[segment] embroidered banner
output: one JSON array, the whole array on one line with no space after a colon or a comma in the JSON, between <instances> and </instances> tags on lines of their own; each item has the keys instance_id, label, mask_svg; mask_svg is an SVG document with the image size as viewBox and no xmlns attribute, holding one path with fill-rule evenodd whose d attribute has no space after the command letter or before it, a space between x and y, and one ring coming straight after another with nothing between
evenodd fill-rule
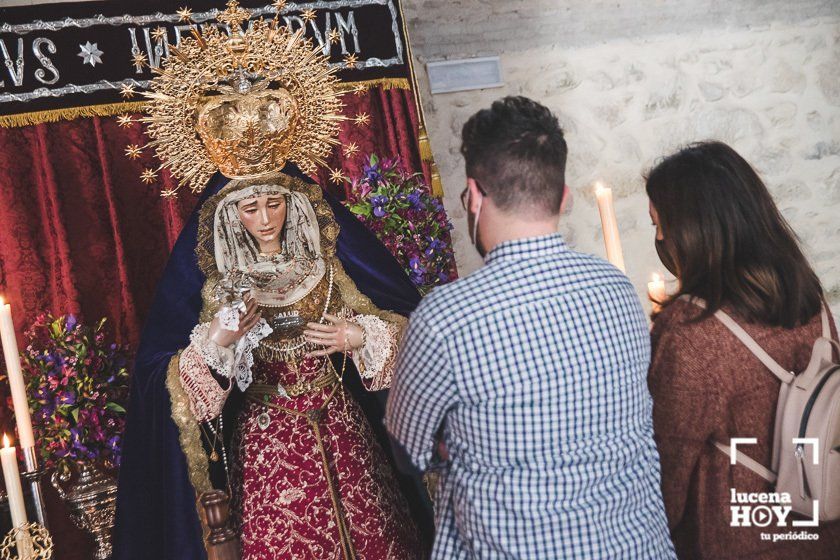
<instances>
[{"instance_id":1,"label":"embroidered banner","mask_svg":"<svg viewBox=\"0 0 840 560\"><path fill-rule=\"evenodd\" d=\"M112 114L130 108L119 92L125 84L143 90L169 51L168 44L176 45L191 33L191 27L217 23L214 16L224 7L223 0L163 0L144 2L120 0L105 2L50 4L0 9L0 126L15 126L95 114ZM411 72L399 0L321 0L313 2L287 3L281 10L281 22L295 30L303 28L306 36L330 56L332 63L343 68L339 74L350 89L362 83L409 87ZM239 3L251 12L251 18L274 18L277 8L265 0L243 0ZM185 4L191 9L190 23L184 23L178 13Z\"/></svg>"}]
</instances>

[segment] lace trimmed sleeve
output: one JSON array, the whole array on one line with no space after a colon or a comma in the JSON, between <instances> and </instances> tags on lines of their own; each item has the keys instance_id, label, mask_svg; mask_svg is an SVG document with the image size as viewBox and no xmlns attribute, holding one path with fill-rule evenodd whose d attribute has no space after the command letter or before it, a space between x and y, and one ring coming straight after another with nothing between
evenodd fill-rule
<instances>
[{"instance_id":1,"label":"lace trimmed sleeve","mask_svg":"<svg viewBox=\"0 0 840 560\"><path fill-rule=\"evenodd\" d=\"M198 349L191 344L181 354L178 365L180 382L188 397L190 409L198 423L208 421L218 416L221 412L233 383L228 379L225 388L213 376L211 371Z\"/></svg>"},{"instance_id":2,"label":"lace trimmed sleeve","mask_svg":"<svg viewBox=\"0 0 840 560\"><path fill-rule=\"evenodd\" d=\"M369 391L377 391L389 388L393 377L399 340L402 330L401 325L384 320L374 315L356 315L348 319L360 326L364 332L364 346L353 354L353 359L360 373L363 382Z\"/></svg>"},{"instance_id":3,"label":"lace trimmed sleeve","mask_svg":"<svg viewBox=\"0 0 840 560\"><path fill-rule=\"evenodd\" d=\"M252 381L253 352L258 345L260 340L271 333L272 329L263 319L234 344L229 347L220 346L209 338L210 322L199 323L193 330L190 336L191 343L181 356L179 367L181 383L189 397L191 409L197 420L202 422L218 416L232 387L234 378L240 390L244 391ZM212 374L227 379L225 388Z\"/></svg>"}]
</instances>

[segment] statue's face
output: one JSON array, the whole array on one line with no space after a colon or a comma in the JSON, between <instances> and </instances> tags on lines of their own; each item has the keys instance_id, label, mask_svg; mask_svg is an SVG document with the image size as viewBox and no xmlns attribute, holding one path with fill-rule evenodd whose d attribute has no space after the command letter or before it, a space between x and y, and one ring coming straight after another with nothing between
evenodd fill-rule
<instances>
[{"instance_id":1,"label":"statue's face","mask_svg":"<svg viewBox=\"0 0 840 560\"><path fill-rule=\"evenodd\" d=\"M268 194L242 200L237 203L239 217L246 229L258 242L263 250L268 250L276 246L282 232L286 217L286 201L284 196L279 194Z\"/></svg>"}]
</instances>

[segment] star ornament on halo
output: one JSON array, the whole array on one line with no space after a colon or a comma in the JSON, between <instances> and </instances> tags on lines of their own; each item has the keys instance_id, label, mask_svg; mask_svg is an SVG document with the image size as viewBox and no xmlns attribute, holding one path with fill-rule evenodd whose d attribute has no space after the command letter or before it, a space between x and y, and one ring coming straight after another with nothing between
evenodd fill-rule
<instances>
[{"instance_id":1,"label":"star ornament on halo","mask_svg":"<svg viewBox=\"0 0 840 560\"><path fill-rule=\"evenodd\" d=\"M140 177L142 182L145 184L150 184L155 182L156 178L156 172L152 169L147 167L142 173Z\"/></svg>"},{"instance_id":2,"label":"star ornament on halo","mask_svg":"<svg viewBox=\"0 0 840 560\"><path fill-rule=\"evenodd\" d=\"M151 33L151 37L155 39L155 40L159 42L164 41L167 37L167 33L165 28L158 26Z\"/></svg>"},{"instance_id":3,"label":"star ornament on halo","mask_svg":"<svg viewBox=\"0 0 840 560\"><path fill-rule=\"evenodd\" d=\"M359 146L354 142L352 142L346 146L344 152L345 157L348 158L353 157L359 150Z\"/></svg>"},{"instance_id":4,"label":"star ornament on halo","mask_svg":"<svg viewBox=\"0 0 840 560\"><path fill-rule=\"evenodd\" d=\"M127 99L133 97L136 93L135 86L132 84L123 84L121 88L120 92L123 98Z\"/></svg>"},{"instance_id":5,"label":"star ornament on halo","mask_svg":"<svg viewBox=\"0 0 840 560\"><path fill-rule=\"evenodd\" d=\"M347 180L343 175L341 169L330 169L330 181L337 185L342 183Z\"/></svg>"},{"instance_id":6,"label":"star ornament on halo","mask_svg":"<svg viewBox=\"0 0 840 560\"><path fill-rule=\"evenodd\" d=\"M127 114L123 114L118 117L117 121L120 128L125 128L130 126L134 122L131 115Z\"/></svg>"},{"instance_id":7,"label":"star ornament on halo","mask_svg":"<svg viewBox=\"0 0 840 560\"><path fill-rule=\"evenodd\" d=\"M353 119L356 125L361 126L366 126L370 124L370 116L365 111L356 115Z\"/></svg>"},{"instance_id":8,"label":"star ornament on halo","mask_svg":"<svg viewBox=\"0 0 840 560\"><path fill-rule=\"evenodd\" d=\"M126 147L125 152L126 156L132 159L137 159L142 153L142 148L135 144L130 144ZM150 169L146 171L151 171Z\"/></svg>"},{"instance_id":9,"label":"star ornament on halo","mask_svg":"<svg viewBox=\"0 0 840 560\"><path fill-rule=\"evenodd\" d=\"M191 9L187 7L182 7L175 13L178 15L181 22L189 22L191 19L193 13Z\"/></svg>"},{"instance_id":10,"label":"star ornament on halo","mask_svg":"<svg viewBox=\"0 0 840 560\"><path fill-rule=\"evenodd\" d=\"M137 53L132 56L132 63L137 71L142 71L143 67L147 64L146 60L146 56L142 53Z\"/></svg>"},{"instance_id":11,"label":"star ornament on halo","mask_svg":"<svg viewBox=\"0 0 840 560\"><path fill-rule=\"evenodd\" d=\"M101 56L105 53L99 49L97 43L91 43L88 41L84 44L79 45L81 52L76 55L83 58L83 64L90 64L93 68L98 63L103 63Z\"/></svg>"},{"instance_id":12,"label":"star ornament on halo","mask_svg":"<svg viewBox=\"0 0 840 560\"><path fill-rule=\"evenodd\" d=\"M358 57L354 54L349 54L345 56L344 61L347 68L351 68L353 69L357 67L358 61Z\"/></svg>"}]
</instances>

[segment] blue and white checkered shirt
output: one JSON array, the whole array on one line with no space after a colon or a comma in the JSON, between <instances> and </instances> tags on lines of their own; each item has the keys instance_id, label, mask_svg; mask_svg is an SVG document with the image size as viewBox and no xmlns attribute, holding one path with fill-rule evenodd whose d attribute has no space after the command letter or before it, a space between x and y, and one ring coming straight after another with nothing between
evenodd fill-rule
<instances>
[{"instance_id":1,"label":"blue and white checkered shirt","mask_svg":"<svg viewBox=\"0 0 840 560\"><path fill-rule=\"evenodd\" d=\"M509 558L542 560L576 558L599 559L674 559L660 488L660 471L652 427L652 404L646 382L650 355L649 328L632 284L616 268L598 258L570 251L559 234L501 243L488 254L484 267L460 281L434 289L411 316L387 406L386 426L420 470L430 469L440 427L450 458L442 474L436 506L437 535L432 558L436 560Z\"/></svg>"}]
</instances>

